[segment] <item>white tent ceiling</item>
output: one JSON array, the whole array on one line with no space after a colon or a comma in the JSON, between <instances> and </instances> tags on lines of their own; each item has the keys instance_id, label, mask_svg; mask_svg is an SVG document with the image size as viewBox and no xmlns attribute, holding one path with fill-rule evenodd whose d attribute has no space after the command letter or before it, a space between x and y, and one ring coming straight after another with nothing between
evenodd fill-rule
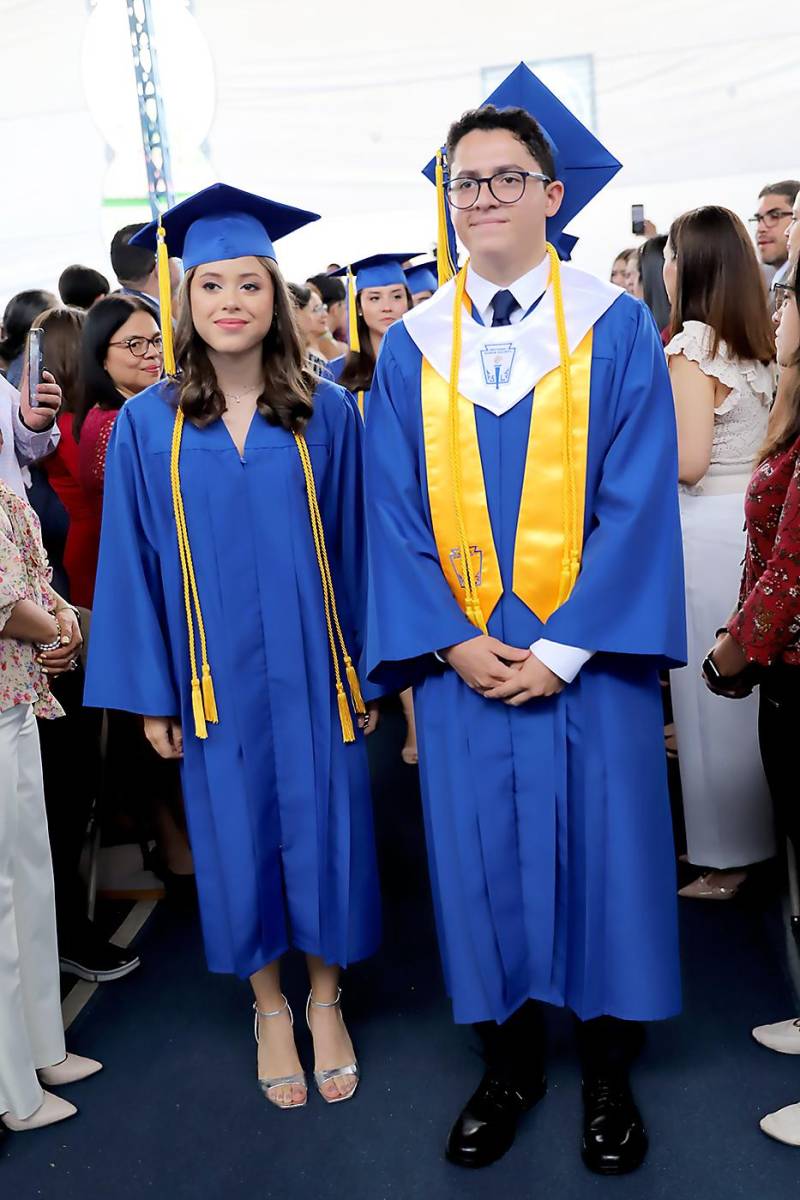
<instances>
[{"instance_id":1,"label":"white tent ceiling","mask_svg":"<svg viewBox=\"0 0 800 1200\"><path fill-rule=\"evenodd\" d=\"M434 232L433 193L419 172L454 115L483 99L482 69L583 54L592 56L598 135L626 166L617 179L571 227L582 238L576 260L601 272L616 248L629 242L629 203L640 201L662 229L678 212L701 202L723 203L748 216L762 182L800 173L800 14L790 6L763 21L745 0L639 0L574 0L570 7L504 0L501 20L484 0L468 0L436 10L428 0L406 0L399 6L307 0L296 4L241 0L153 0L161 46L161 66L177 192L220 178L323 213L323 220L287 240L279 250L286 274L303 276L327 263L394 246L430 247ZM124 46L126 0L71 0L0 0L0 131L4 170L3 220L0 226L0 303L24 286L52 286L63 266L79 260L108 271L106 246L113 228L148 213L110 204L119 195L145 195L132 72ZM185 34L191 8L199 31L193 40Z\"/></svg>"}]
</instances>

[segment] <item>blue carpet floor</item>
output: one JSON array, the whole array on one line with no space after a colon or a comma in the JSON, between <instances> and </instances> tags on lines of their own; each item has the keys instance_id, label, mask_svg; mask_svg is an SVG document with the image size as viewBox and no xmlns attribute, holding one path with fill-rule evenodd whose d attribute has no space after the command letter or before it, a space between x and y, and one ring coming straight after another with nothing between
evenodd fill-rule
<instances>
[{"instance_id":1,"label":"blue carpet floor","mask_svg":"<svg viewBox=\"0 0 800 1200\"><path fill-rule=\"evenodd\" d=\"M650 1200L787 1200L798 1195L800 1154L761 1135L757 1120L765 1112L800 1099L800 1059L770 1054L750 1039L751 1025L789 1017L796 1006L784 971L769 888L727 905L681 901L685 995L684 1016L653 1028L634 1085L651 1135L652 1151L642 1171L623 1179L601 1179L586 1172L578 1155L581 1110L577 1067L569 1021L558 1011L550 1015L549 1095L523 1123L515 1146L502 1162L483 1172L468 1173L446 1164L441 1151L448 1127L482 1072L470 1030L454 1028L443 993L425 876L416 773L399 762L400 719L391 713L373 740L372 753L386 908L386 945L379 957L348 972L344 1005L365 1075L355 1101L329 1108L313 1093L306 1109L280 1114L257 1092L249 988L236 980L206 973L197 923L162 904L138 941L144 966L126 980L102 986L70 1032L70 1048L103 1059L105 1072L64 1092L81 1107L78 1118L40 1132L7 1137L0 1151L0 1196L9 1200L389 1200L469 1200L473 1197ZM302 1014L304 994L299 962L290 963L285 986L297 1013ZM300 1056L311 1067L310 1039L298 1020Z\"/></svg>"}]
</instances>

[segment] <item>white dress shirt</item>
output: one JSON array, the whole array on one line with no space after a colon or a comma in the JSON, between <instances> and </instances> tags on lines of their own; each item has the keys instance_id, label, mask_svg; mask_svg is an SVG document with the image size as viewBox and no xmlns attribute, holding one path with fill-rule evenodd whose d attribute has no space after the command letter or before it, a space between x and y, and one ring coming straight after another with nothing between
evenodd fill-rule
<instances>
[{"instance_id":1,"label":"white dress shirt","mask_svg":"<svg viewBox=\"0 0 800 1200\"><path fill-rule=\"evenodd\" d=\"M0 374L0 479L21 498L26 499L25 485L22 468L52 453L60 439L60 432L55 422L46 430L39 432L28 429L20 419L20 393Z\"/></svg>"},{"instance_id":2,"label":"white dress shirt","mask_svg":"<svg viewBox=\"0 0 800 1200\"><path fill-rule=\"evenodd\" d=\"M484 326L492 326L493 300L499 291L510 291L520 306L510 314L510 323L516 323L521 320L532 306L545 292L549 277L549 256L545 255L540 263L506 288L485 279L476 272L470 264L467 270L466 291ZM555 674L567 684L571 683L594 652L540 638L530 646L531 652Z\"/></svg>"},{"instance_id":3,"label":"white dress shirt","mask_svg":"<svg viewBox=\"0 0 800 1200\"><path fill-rule=\"evenodd\" d=\"M484 279L469 265L467 271L466 291L483 324L490 327L492 323L494 297L500 291L510 291L520 306L510 316L510 323L515 324L521 321L533 304L540 299L546 289L549 277L549 256L545 255L543 261L506 288Z\"/></svg>"}]
</instances>

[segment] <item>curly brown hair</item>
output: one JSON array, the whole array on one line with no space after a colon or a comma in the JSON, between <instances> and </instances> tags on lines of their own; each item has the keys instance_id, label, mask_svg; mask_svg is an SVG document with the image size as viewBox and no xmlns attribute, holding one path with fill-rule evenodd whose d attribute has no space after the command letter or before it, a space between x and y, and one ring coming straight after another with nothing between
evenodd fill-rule
<instances>
[{"instance_id":1,"label":"curly brown hair","mask_svg":"<svg viewBox=\"0 0 800 1200\"><path fill-rule=\"evenodd\" d=\"M258 256L257 261L266 269L272 281L274 292L274 309L272 322L262 345L262 359L264 366L264 387L257 401L258 410L269 422L292 432L302 432L313 413L313 395L317 380L306 364L305 355L293 314L294 308L288 289L275 260ZM227 406L204 342L195 328L189 298L190 287L196 267L186 273L181 290L180 308L175 337L175 353L180 404L186 418L201 428L221 417Z\"/></svg>"}]
</instances>

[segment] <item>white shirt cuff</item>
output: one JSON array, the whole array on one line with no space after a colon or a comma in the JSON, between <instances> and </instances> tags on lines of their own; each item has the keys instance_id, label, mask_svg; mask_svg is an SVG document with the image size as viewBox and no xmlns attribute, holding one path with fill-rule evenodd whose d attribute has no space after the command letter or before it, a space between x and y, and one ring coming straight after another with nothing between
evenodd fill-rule
<instances>
[{"instance_id":1,"label":"white shirt cuff","mask_svg":"<svg viewBox=\"0 0 800 1200\"><path fill-rule=\"evenodd\" d=\"M530 651L566 684L571 684L581 669L593 655L595 651L589 651L579 648L550 641L546 639L539 639L530 646Z\"/></svg>"}]
</instances>

